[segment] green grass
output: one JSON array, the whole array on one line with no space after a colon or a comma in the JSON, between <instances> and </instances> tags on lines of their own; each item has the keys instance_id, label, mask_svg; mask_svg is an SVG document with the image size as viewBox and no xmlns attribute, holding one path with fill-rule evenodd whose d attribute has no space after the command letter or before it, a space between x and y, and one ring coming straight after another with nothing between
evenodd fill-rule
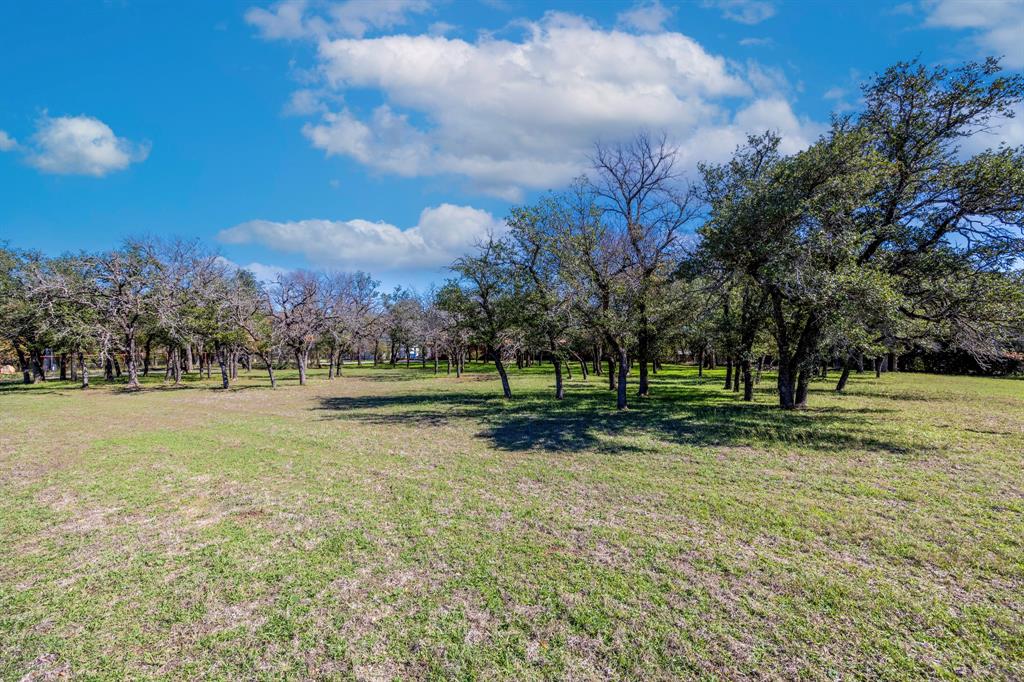
<instances>
[{"instance_id":1,"label":"green grass","mask_svg":"<svg viewBox=\"0 0 1024 682\"><path fill-rule=\"evenodd\" d=\"M503 402L494 373L478 368L460 380L413 369L351 369L332 383L319 371L304 389L288 374L276 392L257 371L226 392L198 379L173 389L151 380L140 394L98 384L86 393L69 384L0 385L0 679L66 674L85 678L632 679L1018 678L1024 674L1024 381L923 375L854 376L846 396L815 383L809 411L788 414L775 409L767 380L751 405L720 389L721 371L699 384L693 368L670 368L653 379L653 396L620 415L601 377L569 382L566 401L555 404L547 366L512 374L514 400Z\"/></svg>"}]
</instances>

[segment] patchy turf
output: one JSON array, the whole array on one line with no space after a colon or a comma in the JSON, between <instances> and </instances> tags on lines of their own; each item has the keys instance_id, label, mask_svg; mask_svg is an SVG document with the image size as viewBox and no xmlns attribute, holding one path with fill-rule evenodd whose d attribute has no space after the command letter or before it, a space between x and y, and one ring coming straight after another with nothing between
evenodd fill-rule
<instances>
[{"instance_id":1,"label":"patchy turf","mask_svg":"<svg viewBox=\"0 0 1024 682\"><path fill-rule=\"evenodd\" d=\"M1024 381L912 375L853 377L848 395L836 396L817 383L808 412L781 413L763 383L755 404L743 405L712 376L701 386L692 368L667 370L655 378L652 398L619 415L600 378L571 381L564 404L553 404L547 367L513 374L514 401L499 401L495 377L480 369L458 380L413 369L346 369L346 376L329 383L321 373L304 389L289 378L274 392L257 371L226 393L200 381L133 394L100 385L84 393L67 384L0 385L0 679L59 677L451 679L866 678L1022 678L1024 668Z\"/></svg>"}]
</instances>

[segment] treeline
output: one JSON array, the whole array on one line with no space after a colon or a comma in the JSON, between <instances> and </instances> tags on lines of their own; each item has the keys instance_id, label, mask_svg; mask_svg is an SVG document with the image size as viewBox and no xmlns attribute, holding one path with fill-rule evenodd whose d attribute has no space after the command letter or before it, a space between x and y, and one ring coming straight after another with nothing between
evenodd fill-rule
<instances>
[{"instance_id":1,"label":"treeline","mask_svg":"<svg viewBox=\"0 0 1024 682\"><path fill-rule=\"evenodd\" d=\"M693 359L700 366L726 364L728 385L750 401L761 370L774 368L782 408L804 407L811 378L837 367L841 391L851 370L896 368L900 357L969 359L979 366L1011 367L1024 350L1024 148L1002 146L970 155L965 151L1024 99L1024 76L1003 74L995 59L951 69L900 62L864 87L863 111L833 118L830 129L806 150L787 156L772 132L751 136L727 164L706 165L688 182L678 169L676 150L664 139L641 133L628 143L595 146L592 173L565 190L511 211L505 230L452 264L453 278L422 296L401 288L387 293L366 273L293 272L264 284L193 242L134 239L113 252L52 257L0 249L0 331L19 361L26 382L45 379L43 352L49 348L75 364L86 386L90 365L103 367L108 378L124 363L128 386L136 389L158 354L168 380L177 381L198 362L209 372L214 362L227 388L240 363L265 367L273 386L275 369L293 362L304 385L310 357L327 357L330 378L340 373L346 359L394 363L415 353L460 374L469 352L494 362L506 397L513 395L505 364L543 358L554 365L556 399L564 396L563 372L606 371L620 409L627 408L631 373L640 398L650 393L649 373L665 360Z\"/></svg>"}]
</instances>

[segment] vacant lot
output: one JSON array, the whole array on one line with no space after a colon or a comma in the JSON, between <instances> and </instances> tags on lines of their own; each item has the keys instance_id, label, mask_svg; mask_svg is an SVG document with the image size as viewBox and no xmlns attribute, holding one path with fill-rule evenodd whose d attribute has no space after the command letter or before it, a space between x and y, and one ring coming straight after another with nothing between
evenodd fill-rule
<instances>
[{"instance_id":1,"label":"vacant lot","mask_svg":"<svg viewBox=\"0 0 1024 682\"><path fill-rule=\"evenodd\" d=\"M552 678L735 678L938 677L1021 678L1024 669L1024 381L912 375L856 376L844 397L817 383L810 411L788 415L772 407L767 380L753 405L740 404L713 373L702 386L692 368L667 370L655 378L652 398L619 415L600 377L570 382L565 403L553 403L546 367L512 375L515 400L503 403L494 376L481 369L458 380L415 369L351 369L332 383L319 373L305 389L288 379L274 392L257 371L227 392L198 381L176 389L154 383L136 395L100 385L84 393L69 385L0 386L0 678L96 677Z\"/></svg>"}]
</instances>

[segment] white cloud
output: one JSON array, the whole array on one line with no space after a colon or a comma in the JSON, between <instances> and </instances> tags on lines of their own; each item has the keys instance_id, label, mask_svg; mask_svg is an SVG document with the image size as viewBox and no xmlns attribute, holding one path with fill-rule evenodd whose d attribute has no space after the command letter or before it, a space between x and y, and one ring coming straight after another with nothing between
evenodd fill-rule
<instances>
[{"instance_id":1,"label":"white cloud","mask_svg":"<svg viewBox=\"0 0 1024 682\"><path fill-rule=\"evenodd\" d=\"M359 219L341 221L321 220L307 220L280 222L260 220L250 221L221 231L217 236L225 244L259 244L277 252L302 254L313 266L382 271L420 268L425 269L446 266L491 232L501 232L505 227L488 212L467 206L443 205L423 209L416 226L404 230L390 224Z\"/></svg>"},{"instance_id":2,"label":"white cloud","mask_svg":"<svg viewBox=\"0 0 1024 682\"><path fill-rule=\"evenodd\" d=\"M124 169L132 163L142 161L149 155L149 145L138 144L116 136L108 125L94 117L80 116L50 117L45 116L39 120L37 131L32 138L32 147L27 156L28 162L43 172L59 174L78 174L99 177L111 172Z\"/></svg>"},{"instance_id":3,"label":"white cloud","mask_svg":"<svg viewBox=\"0 0 1024 682\"><path fill-rule=\"evenodd\" d=\"M0 130L0 152L11 151L15 149L19 146L15 139L2 130Z\"/></svg>"},{"instance_id":4,"label":"white cloud","mask_svg":"<svg viewBox=\"0 0 1024 682\"><path fill-rule=\"evenodd\" d=\"M970 155L976 154L991 148L997 148L1003 144L1013 147L1014 146L1024 145L1024 104L1017 104L1013 109L1014 116L1010 117L1001 117L991 120L988 124L989 130L978 133L964 140L962 146L963 153Z\"/></svg>"},{"instance_id":5,"label":"white cloud","mask_svg":"<svg viewBox=\"0 0 1024 682\"><path fill-rule=\"evenodd\" d=\"M752 37L739 40L739 45L746 47L763 47L772 46L774 43L773 39L769 38L760 38Z\"/></svg>"},{"instance_id":6,"label":"white cloud","mask_svg":"<svg viewBox=\"0 0 1024 682\"><path fill-rule=\"evenodd\" d=\"M705 0L704 7L712 7L720 10L724 18L741 23L749 25L757 24L770 18L776 14L775 3L767 0Z\"/></svg>"},{"instance_id":7,"label":"white cloud","mask_svg":"<svg viewBox=\"0 0 1024 682\"><path fill-rule=\"evenodd\" d=\"M373 30L393 28L408 22L411 14L428 12L432 8L429 0L351 0L326 4L324 14L313 14L308 0L281 0L267 9L255 7L248 9L245 15L246 21L258 29L263 38L272 39L326 38L341 35L360 37Z\"/></svg>"},{"instance_id":8,"label":"white cloud","mask_svg":"<svg viewBox=\"0 0 1024 682\"><path fill-rule=\"evenodd\" d=\"M617 23L622 26L643 32L657 32L662 31L665 23L673 14L673 10L667 8L658 0L651 0L647 2L638 3L628 10L621 12L617 15Z\"/></svg>"},{"instance_id":9,"label":"white cloud","mask_svg":"<svg viewBox=\"0 0 1024 682\"><path fill-rule=\"evenodd\" d=\"M275 281L281 276L290 272L290 269L281 266L271 265L255 262L251 262L245 265L241 265L219 255L216 260L231 270L246 270L253 274L257 281L265 283L270 283Z\"/></svg>"},{"instance_id":10,"label":"white cloud","mask_svg":"<svg viewBox=\"0 0 1024 682\"><path fill-rule=\"evenodd\" d=\"M1024 67L1024 3L1019 0L987 0L983 2L976 0L928 0L923 4L927 11L926 26L972 31L972 40L979 52L987 55L1004 56L1004 65L1014 69Z\"/></svg>"},{"instance_id":11,"label":"white cloud","mask_svg":"<svg viewBox=\"0 0 1024 682\"><path fill-rule=\"evenodd\" d=\"M468 178L475 189L516 201L524 188L555 188L588 169L587 158L594 141L626 138L640 129L665 132L681 143L697 132L731 141L737 120L733 112L739 97L740 109L766 98L778 106L777 93L789 89L781 72L750 63L744 68L706 51L695 40L674 31L642 34L603 30L581 17L551 12L537 23L524 23L525 34L518 40L483 37L471 41L435 35L393 35L372 39L339 39L318 41L318 60L323 89L340 95L351 90L377 91L384 102L367 112L347 107L325 113L303 127L304 136L329 155L348 156L375 170L404 176L453 175ZM786 115L778 127L785 128L795 117L783 101ZM807 131L796 131L802 141L808 139Z\"/></svg>"}]
</instances>

